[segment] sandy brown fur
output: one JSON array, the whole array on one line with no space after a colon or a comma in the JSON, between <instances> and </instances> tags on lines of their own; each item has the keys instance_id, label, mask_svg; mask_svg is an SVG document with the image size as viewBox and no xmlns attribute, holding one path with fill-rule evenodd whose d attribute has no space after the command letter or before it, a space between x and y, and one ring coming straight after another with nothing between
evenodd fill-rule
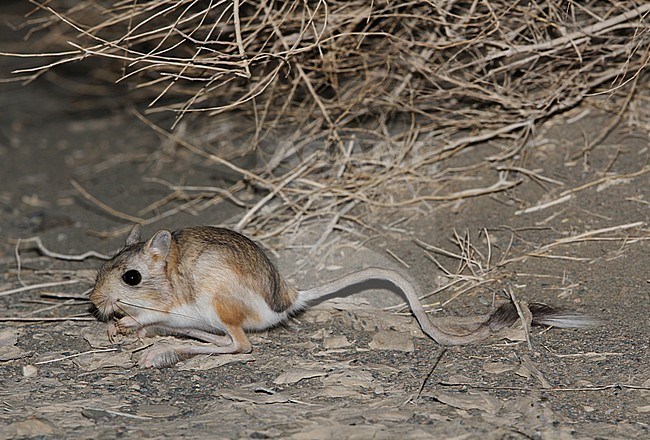
<instances>
[{"instance_id":1,"label":"sandy brown fur","mask_svg":"<svg viewBox=\"0 0 650 440\"><path fill-rule=\"evenodd\" d=\"M242 327L247 318L251 319L251 318L255 319L255 313L251 317L252 310L244 304L235 298L222 296L221 298L215 297L213 304L222 322L228 326L235 327Z\"/></svg>"},{"instance_id":2,"label":"sandy brown fur","mask_svg":"<svg viewBox=\"0 0 650 440\"><path fill-rule=\"evenodd\" d=\"M180 259L180 266L193 267L199 257L209 252L219 256L221 263L227 265L231 272L237 275L237 280L249 289L259 293L273 311L280 313L289 309L295 302L297 295L296 290L285 282L274 266L259 246L246 237L233 231L221 228L211 227L192 227L173 232L173 237L183 249L187 249ZM193 246L183 246L186 242L191 242Z\"/></svg>"},{"instance_id":3,"label":"sandy brown fur","mask_svg":"<svg viewBox=\"0 0 650 440\"><path fill-rule=\"evenodd\" d=\"M168 304L170 308L176 307L195 299L195 291L193 287L194 282L191 267L185 259L186 251L176 242L172 240L169 253L166 259L165 273L170 283L173 287L173 291L169 299Z\"/></svg>"}]
</instances>

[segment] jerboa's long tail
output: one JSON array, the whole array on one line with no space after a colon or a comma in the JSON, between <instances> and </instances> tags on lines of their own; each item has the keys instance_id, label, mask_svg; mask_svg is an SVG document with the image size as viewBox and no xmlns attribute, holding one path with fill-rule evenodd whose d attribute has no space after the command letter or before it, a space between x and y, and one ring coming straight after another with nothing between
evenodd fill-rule
<instances>
[{"instance_id":1,"label":"jerboa's long tail","mask_svg":"<svg viewBox=\"0 0 650 440\"><path fill-rule=\"evenodd\" d=\"M320 300L328 295L341 291L347 287L373 279L389 281L402 291L413 313L424 332L441 345L461 345L473 343L486 339L494 332L500 329L514 324L519 318L516 307L512 301L501 306L476 330L464 335L455 335L447 333L426 314L413 285L398 272L381 268L366 268L346 275L317 287L299 291L297 300L290 313L300 310L312 301ZM595 321L585 316L570 312L563 311L543 304L533 303L528 306L533 315L532 324L537 325L547 325L564 328L588 327L594 325Z\"/></svg>"}]
</instances>

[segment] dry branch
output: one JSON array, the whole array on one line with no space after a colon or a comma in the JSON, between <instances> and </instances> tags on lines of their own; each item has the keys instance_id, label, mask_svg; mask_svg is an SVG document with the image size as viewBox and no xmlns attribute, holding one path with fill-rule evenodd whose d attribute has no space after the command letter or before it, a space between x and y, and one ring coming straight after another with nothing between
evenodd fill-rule
<instances>
[{"instance_id":1,"label":"dry branch","mask_svg":"<svg viewBox=\"0 0 650 440\"><path fill-rule=\"evenodd\" d=\"M131 85L131 97L149 112L172 112L172 128L183 122L189 137L152 123L139 112L137 116L175 144L235 172L241 179L234 188L262 190L261 200L238 225L252 234L271 236L314 217L333 218L352 203L389 209L414 208L428 204L507 190L517 183L502 176L504 170L557 185L561 183L521 168L514 158L527 147L537 125L558 113L568 110L597 95L622 93L624 109L637 90L648 85L650 5L643 2L514 2L506 0L483 2L373 1L226 1L212 2L148 0L133 2L102 0L54 0L38 3L22 25L30 28L35 54L2 54L33 57L43 63L16 72L33 78L83 60L91 76ZM498 179L499 185L473 190L464 186L447 195L439 193L449 159L477 144L488 142L504 145L499 154L479 152L461 175L473 178L472 169L487 168ZM246 170L207 146L212 144L233 152L232 157L264 149L266 165ZM610 131L610 125L580 153L586 153ZM228 130L218 126L224 117L229 121L242 121ZM112 210L112 215L133 222L140 218ZM305 166L316 149L322 153L316 165ZM215 192L211 207L225 196ZM102 206L79 186L79 190L96 205ZM520 212L544 208L543 204Z\"/></svg>"},{"instance_id":2,"label":"dry branch","mask_svg":"<svg viewBox=\"0 0 650 440\"><path fill-rule=\"evenodd\" d=\"M5 296L17 293L33 290L41 289L45 288L56 287L64 285L74 284L79 282L79 280L67 280L65 281L61 281L41 283L32 285L29 285L18 288L7 290L0 292L0 296Z\"/></svg>"}]
</instances>

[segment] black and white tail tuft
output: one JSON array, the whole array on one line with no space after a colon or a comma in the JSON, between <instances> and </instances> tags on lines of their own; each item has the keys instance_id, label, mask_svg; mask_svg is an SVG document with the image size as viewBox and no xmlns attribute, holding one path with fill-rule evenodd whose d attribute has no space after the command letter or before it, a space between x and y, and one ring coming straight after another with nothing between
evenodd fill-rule
<instances>
[{"instance_id":1,"label":"black and white tail tuft","mask_svg":"<svg viewBox=\"0 0 650 440\"><path fill-rule=\"evenodd\" d=\"M532 325L542 325L560 328L586 328L598 326L599 321L591 317L575 312L561 309L538 303L532 303L528 305L529 309L533 315Z\"/></svg>"},{"instance_id":2,"label":"black and white tail tuft","mask_svg":"<svg viewBox=\"0 0 650 440\"><path fill-rule=\"evenodd\" d=\"M543 326L550 326L560 328L585 328L594 327L599 324L598 320L592 318L578 313L557 308L540 303L531 303L526 305L532 314L532 325ZM495 331L513 324L520 318L514 303L511 301L500 306L490 317L484 325Z\"/></svg>"}]
</instances>

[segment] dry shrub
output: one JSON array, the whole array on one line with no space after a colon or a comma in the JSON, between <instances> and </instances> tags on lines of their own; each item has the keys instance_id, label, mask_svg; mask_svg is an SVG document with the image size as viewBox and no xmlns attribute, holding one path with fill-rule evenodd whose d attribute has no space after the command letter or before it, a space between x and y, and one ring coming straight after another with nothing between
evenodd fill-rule
<instances>
[{"instance_id":1,"label":"dry shrub","mask_svg":"<svg viewBox=\"0 0 650 440\"><path fill-rule=\"evenodd\" d=\"M238 227L272 236L315 216L332 216L335 224L360 202L367 207L413 207L428 201L449 200L504 190L518 183L514 176L496 171L499 162L516 160L537 123L572 108L591 95L629 94L643 81L650 48L648 37L650 4L646 2L477 0L471 1L370 1L362 0L306 1L88 0L80 2L53 0L42 3L37 14L27 18L41 51L61 49L49 61L23 74L36 76L56 65L94 58L107 62L88 65L97 76L130 83L138 90L137 99L151 106L150 111L173 111L175 127L184 122L195 128L226 119L247 121L237 125L237 140L244 129L246 142L235 153L242 154L265 143L273 145L264 165L247 174L233 167L247 184L264 189L269 196L251 208ZM445 161L475 143L499 139L498 154L475 154L473 166L451 172ZM492 170L493 179L468 190L465 182L441 192L439 183L479 168ZM212 124L213 132L203 131L203 144L236 138ZM266 224L271 220L281 220L273 230ZM235 192L246 185L232 187Z\"/></svg>"}]
</instances>

